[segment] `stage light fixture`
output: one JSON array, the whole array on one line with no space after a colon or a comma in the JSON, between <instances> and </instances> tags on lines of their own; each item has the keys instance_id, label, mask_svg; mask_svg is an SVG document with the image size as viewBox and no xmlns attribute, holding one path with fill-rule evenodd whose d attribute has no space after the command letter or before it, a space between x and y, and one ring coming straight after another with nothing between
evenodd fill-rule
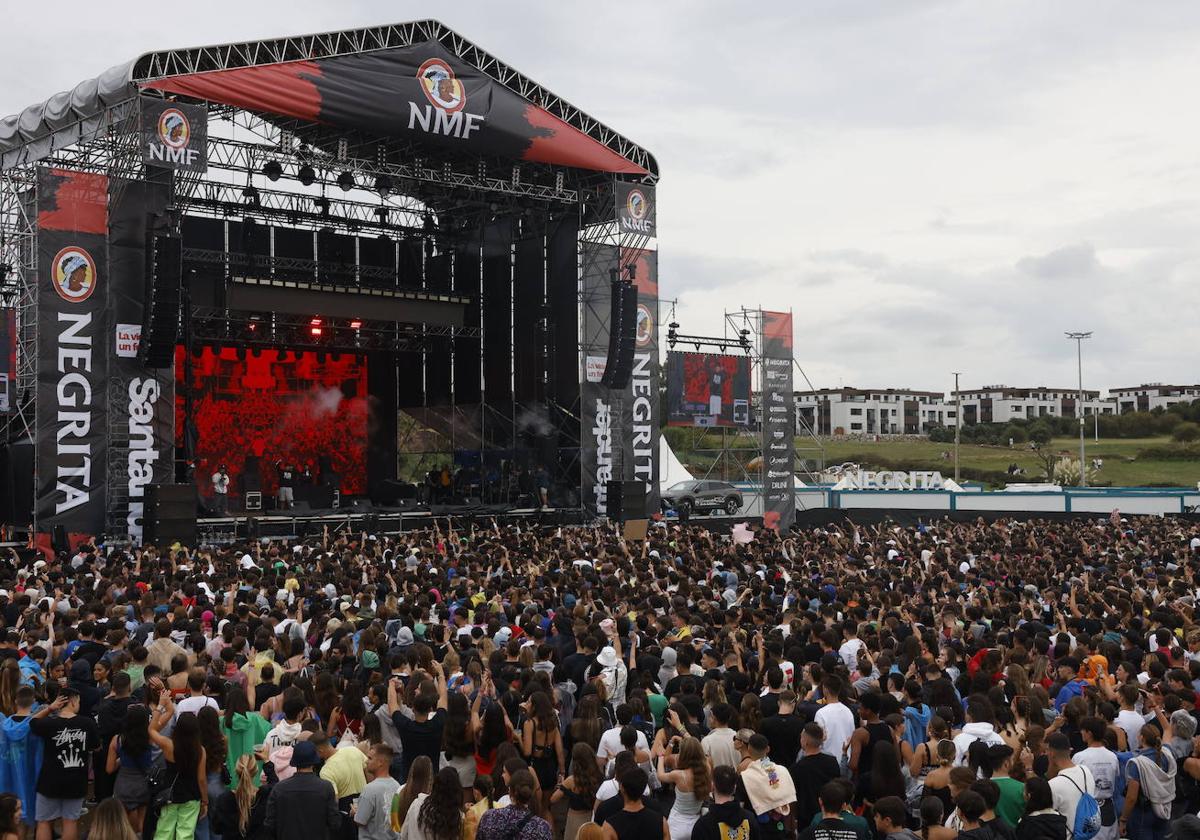
<instances>
[{"instance_id":1,"label":"stage light fixture","mask_svg":"<svg viewBox=\"0 0 1200 840\"><path fill-rule=\"evenodd\" d=\"M353 174L349 171L343 171L338 177L337 182L338 186L345 192L347 192L354 188L356 184Z\"/></svg>"},{"instance_id":2,"label":"stage light fixture","mask_svg":"<svg viewBox=\"0 0 1200 840\"><path fill-rule=\"evenodd\" d=\"M261 205L261 201L259 192L253 184L249 184L242 190L242 196L248 204L257 207Z\"/></svg>"},{"instance_id":3,"label":"stage light fixture","mask_svg":"<svg viewBox=\"0 0 1200 840\"><path fill-rule=\"evenodd\" d=\"M324 196L320 196L314 199L314 203L318 209L321 217L328 217L330 213L330 201Z\"/></svg>"},{"instance_id":4,"label":"stage light fixture","mask_svg":"<svg viewBox=\"0 0 1200 840\"><path fill-rule=\"evenodd\" d=\"M279 180L283 173L282 165L277 161L273 160L265 164L263 168L263 173L270 181L274 182Z\"/></svg>"},{"instance_id":5,"label":"stage light fixture","mask_svg":"<svg viewBox=\"0 0 1200 840\"><path fill-rule=\"evenodd\" d=\"M301 184L305 186L310 186L315 182L316 176L315 170L307 163L301 166L297 171L297 177Z\"/></svg>"},{"instance_id":6,"label":"stage light fixture","mask_svg":"<svg viewBox=\"0 0 1200 840\"><path fill-rule=\"evenodd\" d=\"M381 174L376 177L374 182L375 190L379 193L381 197L386 198L390 193L393 187L392 179L386 174Z\"/></svg>"},{"instance_id":7,"label":"stage light fixture","mask_svg":"<svg viewBox=\"0 0 1200 840\"><path fill-rule=\"evenodd\" d=\"M323 320L319 317L313 317L310 321L310 326L321 326Z\"/></svg>"},{"instance_id":8,"label":"stage light fixture","mask_svg":"<svg viewBox=\"0 0 1200 840\"><path fill-rule=\"evenodd\" d=\"M378 218L381 223L387 223L389 213L388 208L380 206L374 209L374 215Z\"/></svg>"},{"instance_id":9,"label":"stage light fixture","mask_svg":"<svg viewBox=\"0 0 1200 840\"><path fill-rule=\"evenodd\" d=\"M311 336L316 337L320 337L323 331L321 327L317 326L312 326L314 327L310 327L310 332Z\"/></svg>"},{"instance_id":10,"label":"stage light fixture","mask_svg":"<svg viewBox=\"0 0 1200 840\"><path fill-rule=\"evenodd\" d=\"M354 330L361 329L362 325L362 320L355 319L350 321L350 328Z\"/></svg>"}]
</instances>

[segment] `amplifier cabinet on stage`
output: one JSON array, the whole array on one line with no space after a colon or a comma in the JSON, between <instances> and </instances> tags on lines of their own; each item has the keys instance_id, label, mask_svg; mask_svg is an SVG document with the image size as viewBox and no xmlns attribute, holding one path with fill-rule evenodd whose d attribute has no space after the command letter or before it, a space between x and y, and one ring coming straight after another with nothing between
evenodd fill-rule
<instances>
[{"instance_id":1,"label":"amplifier cabinet on stage","mask_svg":"<svg viewBox=\"0 0 1200 840\"><path fill-rule=\"evenodd\" d=\"M191 484L177 485L152 485L146 488L143 539L146 544L166 545L177 541L185 545L192 546L196 543L198 495L196 486Z\"/></svg>"},{"instance_id":2,"label":"amplifier cabinet on stage","mask_svg":"<svg viewBox=\"0 0 1200 840\"><path fill-rule=\"evenodd\" d=\"M645 483L641 481L626 481L612 480L607 483L607 508L608 518L613 521L622 522L633 519L643 519L647 517L646 504L646 492Z\"/></svg>"}]
</instances>

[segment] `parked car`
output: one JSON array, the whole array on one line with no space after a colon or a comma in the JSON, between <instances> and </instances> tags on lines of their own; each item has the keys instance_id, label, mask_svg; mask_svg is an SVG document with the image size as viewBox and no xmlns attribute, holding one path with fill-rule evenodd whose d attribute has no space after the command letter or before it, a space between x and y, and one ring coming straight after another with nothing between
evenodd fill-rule
<instances>
[{"instance_id":1,"label":"parked car","mask_svg":"<svg viewBox=\"0 0 1200 840\"><path fill-rule=\"evenodd\" d=\"M706 480L691 480L674 484L666 490L661 499L664 510L673 509L680 514L703 513L711 514L724 513L730 515L736 515L741 511L743 504L742 492L727 482Z\"/></svg>"}]
</instances>

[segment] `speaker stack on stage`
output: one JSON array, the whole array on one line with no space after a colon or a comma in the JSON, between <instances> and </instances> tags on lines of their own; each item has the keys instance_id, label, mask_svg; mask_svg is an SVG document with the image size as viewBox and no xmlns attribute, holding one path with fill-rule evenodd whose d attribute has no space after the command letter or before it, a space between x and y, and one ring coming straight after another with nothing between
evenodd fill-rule
<instances>
[{"instance_id":1,"label":"speaker stack on stage","mask_svg":"<svg viewBox=\"0 0 1200 840\"><path fill-rule=\"evenodd\" d=\"M146 488L143 522L143 541L148 544L168 545L177 541L185 545L194 545L196 541L198 494L196 486L192 484L180 485L152 485Z\"/></svg>"},{"instance_id":2,"label":"speaker stack on stage","mask_svg":"<svg viewBox=\"0 0 1200 840\"><path fill-rule=\"evenodd\" d=\"M147 264L142 332L139 347L139 354L148 367L158 369L171 368L174 364L175 347L179 340L180 326L180 307L182 272L182 241L177 231L171 229L171 219L169 213L161 216L153 216L148 220L146 254Z\"/></svg>"},{"instance_id":3,"label":"speaker stack on stage","mask_svg":"<svg viewBox=\"0 0 1200 840\"><path fill-rule=\"evenodd\" d=\"M634 283L617 279L615 270L611 284L611 305L608 355L601 384L611 389L622 389L627 387L632 373L636 340L638 291Z\"/></svg>"},{"instance_id":4,"label":"speaker stack on stage","mask_svg":"<svg viewBox=\"0 0 1200 840\"><path fill-rule=\"evenodd\" d=\"M607 512L610 520L623 523L633 519L644 519L646 515L646 487L643 481L632 481L612 480L607 483Z\"/></svg>"}]
</instances>

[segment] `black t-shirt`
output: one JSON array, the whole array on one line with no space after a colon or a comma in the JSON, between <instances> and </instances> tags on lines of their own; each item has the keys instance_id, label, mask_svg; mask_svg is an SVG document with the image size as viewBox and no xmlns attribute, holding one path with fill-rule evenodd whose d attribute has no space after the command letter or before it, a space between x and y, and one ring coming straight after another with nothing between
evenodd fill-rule
<instances>
[{"instance_id":1,"label":"black t-shirt","mask_svg":"<svg viewBox=\"0 0 1200 840\"><path fill-rule=\"evenodd\" d=\"M797 801L795 806L797 825L806 827L820 810L818 793L823 785L841 775L840 766L836 759L824 752L809 756L802 756L790 769L796 791Z\"/></svg>"},{"instance_id":2,"label":"black t-shirt","mask_svg":"<svg viewBox=\"0 0 1200 840\"><path fill-rule=\"evenodd\" d=\"M279 485L282 488L289 488L293 486L294 479L293 478L293 472L290 470L284 470L280 472Z\"/></svg>"},{"instance_id":3,"label":"black t-shirt","mask_svg":"<svg viewBox=\"0 0 1200 840\"><path fill-rule=\"evenodd\" d=\"M798 836L799 840L867 840L867 832L848 825L843 819L827 818L814 825L810 826L801 831Z\"/></svg>"},{"instance_id":4,"label":"black t-shirt","mask_svg":"<svg viewBox=\"0 0 1200 840\"><path fill-rule=\"evenodd\" d=\"M440 758L445 714L439 709L424 722L418 722L408 718L398 711L393 714L393 722L397 729L402 743L402 767L399 772L399 777L406 778L413 759L421 755L429 756L436 774L440 766Z\"/></svg>"},{"instance_id":5,"label":"black t-shirt","mask_svg":"<svg viewBox=\"0 0 1200 840\"><path fill-rule=\"evenodd\" d=\"M79 715L69 718L57 716L38 718L30 721L31 732L41 737L44 743L43 763L37 782L37 793L57 799L77 799L85 797L88 782L89 754L100 746L96 722L92 719Z\"/></svg>"},{"instance_id":6,"label":"black t-shirt","mask_svg":"<svg viewBox=\"0 0 1200 840\"><path fill-rule=\"evenodd\" d=\"M759 697L762 718L765 719L778 715L779 702L777 693L769 692ZM789 762L780 762L783 763L791 763Z\"/></svg>"},{"instance_id":7,"label":"black t-shirt","mask_svg":"<svg viewBox=\"0 0 1200 840\"><path fill-rule=\"evenodd\" d=\"M262 683L255 687L255 702L259 704L261 710L262 705L275 696L281 693L281 687L272 683Z\"/></svg>"},{"instance_id":8,"label":"black t-shirt","mask_svg":"<svg viewBox=\"0 0 1200 840\"><path fill-rule=\"evenodd\" d=\"M619 840L660 840L663 836L663 817L661 813L644 807L637 811L629 811L622 809L606 817L607 822L613 827Z\"/></svg>"},{"instance_id":9,"label":"black t-shirt","mask_svg":"<svg viewBox=\"0 0 1200 840\"><path fill-rule=\"evenodd\" d=\"M786 715L776 714L766 718L761 723L760 730L769 742L772 761L784 767L790 767L796 760L799 751L801 734L806 721L799 715L794 713Z\"/></svg>"},{"instance_id":10,"label":"black t-shirt","mask_svg":"<svg viewBox=\"0 0 1200 840\"><path fill-rule=\"evenodd\" d=\"M623 797L619 793L601 802L593 817L593 821L598 825L603 825L612 815L622 811L624 807ZM646 809L658 813L660 817L667 817L666 806L652 797L642 796L642 802Z\"/></svg>"}]
</instances>

